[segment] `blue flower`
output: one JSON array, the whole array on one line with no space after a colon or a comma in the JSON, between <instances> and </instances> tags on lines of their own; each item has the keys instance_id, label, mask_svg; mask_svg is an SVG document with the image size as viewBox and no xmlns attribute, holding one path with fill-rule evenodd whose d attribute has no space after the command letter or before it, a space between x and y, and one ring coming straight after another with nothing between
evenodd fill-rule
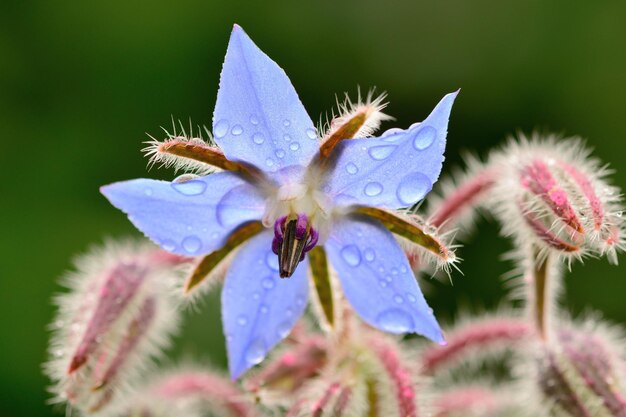
<instances>
[{"instance_id":1,"label":"blue flower","mask_svg":"<svg viewBox=\"0 0 626 417\"><path fill-rule=\"evenodd\" d=\"M425 120L405 130L394 129L378 137L350 139L364 123L358 114L322 142L285 72L258 48L239 26L234 26L223 67L213 120L213 137L220 149L190 143L169 149L175 154L213 164L224 170L208 175L169 182L146 179L135 179L102 187L102 192L114 206L124 211L135 226L164 249L180 255L206 256L208 265L220 259L235 246L241 245L227 272L222 293L222 315L231 375L234 379L263 359L269 350L288 334L305 309L309 295L308 269L313 266L307 257L319 250L335 271L345 297L363 320L373 326L392 333L418 333L438 342L444 341L440 329L418 286L404 251L386 226L406 238L413 224L392 211L414 205L430 191L441 170L449 116L456 93L446 95Z\"/></svg>"}]
</instances>

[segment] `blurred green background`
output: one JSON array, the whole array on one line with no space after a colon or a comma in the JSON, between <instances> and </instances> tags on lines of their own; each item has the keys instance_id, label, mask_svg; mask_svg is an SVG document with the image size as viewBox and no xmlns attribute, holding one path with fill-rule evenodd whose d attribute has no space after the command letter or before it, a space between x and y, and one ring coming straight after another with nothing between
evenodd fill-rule
<instances>
[{"instance_id":1,"label":"blurred green background","mask_svg":"<svg viewBox=\"0 0 626 417\"><path fill-rule=\"evenodd\" d=\"M535 128L584 136L595 149L597 156L617 169L613 181L626 188L626 122L626 3L622 0L595 2L503 2L475 0L383 2L354 1L276 2L211 1L185 2L148 1L122 2L4 1L0 3L0 219L0 416L48 416L56 412L45 404L47 380L40 374L48 337L46 326L52 316L51 295L60 290L56 279L71 266L72 256L108 236L138 235L129 222L98 193L99 186L113 181L143 176L172 178L172 171L146 171L146 161L140 153L146 132L159 135L159 126L169 126L170 116L209 125L217 90L220 68L233 22L241 24L254 40L287 71L314 121L333 106L336 93L374 86L389 93L389 113L397 118L395 125L403 127L422 119L445 93L462 88L451 118L446 171L459 161L459 150L468 149L484 152L518 129L529 131ZM463 275L454 273L455 286L439 285L428 297L442 319L448 319L461 306L475 311L495 306L503 293L500 276L512 267L498 258L509 246L490 222L481 222L478 235L461 250ZM604 260L590 260L583 266L576 264L566 282L566 307L576 313L593 306L614 322L626 323L626 287L624 267L610 267ZM197 357L223 366L225 358L216 299L214 295L189 320L172 356Z\"/></svg>"}]
</instances>

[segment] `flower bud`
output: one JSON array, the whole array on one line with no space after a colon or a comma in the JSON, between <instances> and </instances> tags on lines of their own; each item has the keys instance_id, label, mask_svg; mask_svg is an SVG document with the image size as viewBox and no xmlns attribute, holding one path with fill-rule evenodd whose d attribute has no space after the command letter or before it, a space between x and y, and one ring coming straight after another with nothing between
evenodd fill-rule
<instances>
[{"instance_id":1,"label":"flower bud","mask_svg":"<svg viewBox=\"0 0 626 417\"><path fill-rule=\"evenodd\" d=\"M538 363L539 371L537 380L540 392L549 401L553 411L574 417L585 416L611 416L622 417L626 416L626 392L623 385L623 362L616 353L612 352L610 343L602 337L600 333L587 328L579 329L563 326L556 333L556 339L554 343L545 347Z\"/></svg>"},{"instance_id":2,"label":"flower bud","mask_svg":"<svg viewBox=\"0 0 626 417\"><path fill-rule=\"evenodd\" d=\"M68 276L65 283L71 292L60 295L56 300L59 310L52 327L54 331L50 348L51 358L46 367L46 371L54 383L52 390L59 401L66 401L72 406L86 413L104 413L119 406L122 401L118 391L133 385L138 373L150 359L159 353L176 325L177 315L171 289L163 273L167 267L186 261L186 259L168 254L150 246L111 245L84 257L77 262L77 271Z\"/></svg>"},{"instance_id":3,"label":"flower bud","mask_svg":"<svg viewBox=\"0 0 626 417\"><path fill-rule=\"evenodd\" d=\"M618 190L607 184L605 178L608 173L589 153L577 139L559 141L554 137L542 138L535 136L530 139L522 138L517 142L512 141L502 150L491 156L490 163L501 174L491 194L493 208L499 215L505 231L524 243L533 242L542 250L551 251L568 256L582 257L586 255L608 255L611 260L615 260L615 252L624 248L624 244L621 231L624 227L620 217L622 209Z\"/></svg>"}]
</instances>

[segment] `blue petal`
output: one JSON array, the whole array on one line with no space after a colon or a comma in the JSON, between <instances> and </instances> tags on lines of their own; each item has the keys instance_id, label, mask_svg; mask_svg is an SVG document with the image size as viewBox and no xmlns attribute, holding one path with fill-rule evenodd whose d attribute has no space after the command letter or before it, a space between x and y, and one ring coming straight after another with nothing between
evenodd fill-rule
<instances>
[{"instance_id":1,"label":"blue petal","mask_svg":"<svg viewBox=\"0 0 626 417\"><path fill-rule=\"evenodd\" d=\"M102 187L101 191L114 206L128 214L129 220L148 237L167 251L183 255L200 255L208 253L222 246L230 233L238 226L244 222L261 218L264 210L264 200L254 187L232 173L221 172L179 183L147 179L138 179L115 183Z\"/></svg>"},{"instance_id":2,"label":"blue petal","mask_svg":"<svg viewBox=\"0 0 626 417\"><path fill-rule=\"evenodd\" d=\"M326 187L330 195L335 196L336 204L357 204L395 208L408 207L420 200L431 190L433 184L438 179L444 157L448 121L453 102L458 92L446 95L424 121L406 130L393 130L379 138L362 138L341 141L336 150L338 154L337 164Z\"/></svg>"},{"instance_id":3,"label":"blue petal","mask_svg":"<svg viewBox=\"0 0 626 417\"><path fill-rule=\"evenodd\" d=\"M436 342L443 342L443 337L438 324L423 296L404 253L392 234L377 221L361 216L345 217L334 224L331 234L325 246L332 265L338 274L345 296L361 318L372 326L391 333L405 333L414 332L425 336Z\"/></svg>"},{"instance_id":4,"label":"blue petal","mask_svg":"<svg viewBox=\"0 0 626 417\"><path fill-rule=\"evenodd\" d=\"M222 315L224 331L226 337L229 367L231 378L236 379L247 370L262 361L270 349L287 336L304 311L308 297L307 263L306 259L300 264L290 279L279 279L277 256L271 251L272 231L266 231L249 240L236 256L227 274L222 292Z\"/></svg>"},{"instance_id":5,"label":"blue petal","mask_svg":"<svg viewBox=\"0 0 626 417\"><path fill-rule=\"evenodd\" d=\"M221 79L213 119L213 132L215 140L230 160L241 160L251 163L268 172L275 172L284 167L297 164L305 166L319 147L315 129L287 75L280 67L259 49L239 26L235 26L232 33L221 75Z\"/></svg>"}]
</instances>

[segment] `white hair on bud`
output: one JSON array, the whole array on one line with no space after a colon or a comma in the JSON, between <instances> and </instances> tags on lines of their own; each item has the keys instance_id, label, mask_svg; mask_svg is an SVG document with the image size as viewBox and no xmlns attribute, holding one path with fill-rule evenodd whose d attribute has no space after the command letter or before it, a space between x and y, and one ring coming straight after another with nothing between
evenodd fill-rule
<instances>
[{"instance_id":1,"label":"white hair on bud","mask_svg":"<svg viewBox=\"0 0 626 417\"><path fill-rule=\"evenodd\" d=\"M499 177L490 196L488 203L489 207L501 221L503 233L516 239L518 246L523 246L528 242L534 242L542 252L551 251L568 260L581 259L587 256L599 256L606 255L613 264L617 262L616 253L626 248L626 226L621 218L623 210L622 197L619 189L609 184L606 177L612 172L607 167L591 156L591 152L580 138L562 138L556 135L542 135L535 133L528 137L520 133L517 138L511 138L503 148L493 153L489 159L489 165L499 170ZM557 184L566 196L583 229L578 240L574 240L567 230L562 218L554 214L552 210L543 200L542 196L532 195L520 183L520 171L534 161L541 161L547 166ZM560 250L540 239L527 222L526 215L534 218L553 235L561 241L572 244L572 249ZM602 214L601 219L594 210L594 205ZM520 207L520 200L525 204L523 212ZM581 181L585 182L588 191L581 185ZM588 192L593 192L591 199Z\"/></svg>"},{"instance_id":2,"label":"white hair on bud","mask_svg":"<svg viewBox=\"0 0 626 417\"><path fill-rule=\"evenodd\" d=\"M382 93L376 96L373 89L369 91L364 100L359 89L356 101L352 101L347 92L342 103L337 96L336 101L336 111L334 108L329 119L318 131L324 132L322 138L328 138L341 126L345 124L356 115L365 113L365 122L356 133L353 137L358 138L369 137L379 129L381 122L389 120L394 120L394 118L382 112L388 104L386 101L386 93Z\"/></svg>"},{"instance_id":3,"label":"white hair on bud","mask_svg":"<svg viewBox=\"0 0 626 417\"><path fill-rule=\"evenodd\" d=\"M172 118L172 127L171 132L162 127L162 129L166 135L166 139L160 141L148 133L149 141L144 142L147 146L141 151L149 158L148 167L151 168L155 165L165 168L174 168L175 172L191 172L203 176L219 171L220 169L211 165L188 158L171 154L163 151L165 146L174 142L184 143L206 147L215 147L217 146L213 139L211 133L206 126L196 126L195 132L190 119L187 131L180 120L176 123Z\"/></svg>"},{"instance_id":4,"label":"white hair on bud","mask_svg":"<svg viewBox=\"0 0 626 417\"><path fill-rule=\"evenodd\" d=\"M109 242L92 250L75 261L75 269L63 278L62 283L69 291L56 296L57 314L50 326L52 333L49 349L50 360L43 367L53 383L50 391L54 394L53 403L67 403L68 407L89 415L106 416L115 415L131 395L140 376L166 348L179 320L178 304L167 267L171 262L166 260L161 264L151 255L163 252L151 244L128 242ZM139 265L146 271L136 290L122 310L114 313L103 334L96 335L94 349L85 355L85 361L70 373L70 365L77 356L77 350L85 339L87 330L94 325L92 321L98 307L100 298L118 289L103 287L116 267ZM138 321L146 304L151 306L149 320L142 323ZM140 337L129 345L123 345L132 337ZM114 368L115 372L109 376L108 371ZM106 382L102 387L99 382Z\"/></svg>"}]
</instances>

